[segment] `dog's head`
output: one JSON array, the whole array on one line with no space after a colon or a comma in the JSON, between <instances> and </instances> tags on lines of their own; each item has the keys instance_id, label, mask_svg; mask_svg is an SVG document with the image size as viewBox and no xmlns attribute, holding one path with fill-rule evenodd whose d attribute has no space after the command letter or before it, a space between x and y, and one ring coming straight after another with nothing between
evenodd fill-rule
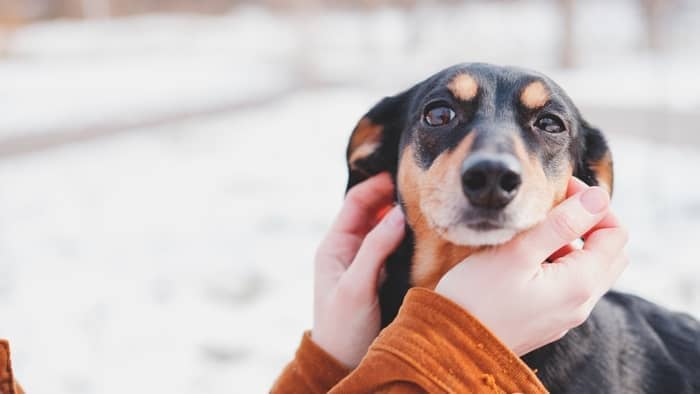
<instances>
[{"instance_id":1,"label":"dog's head","mask_svg":"<svg viewBox=\"0 0 700 394\"><path fill-rule=\"evenodd\" d=\"M462 64L444 70L400 94L383 99L362 118L353 131L347 151L349 174L348 188L379 172L390 171L397 183L397 199L402 205L409 225L415 233L417 252L421 252L421 241L428 239L445 255L445 247L452 248L456 258L477 247L502 243L540 221L553 206L564 198L568 182L572 175L591 185L600 185L612 192L613 176L611 156L602 133L588 124L562 89L546 76L527 70L483 64Z\"/></svg>"}]
</instances>

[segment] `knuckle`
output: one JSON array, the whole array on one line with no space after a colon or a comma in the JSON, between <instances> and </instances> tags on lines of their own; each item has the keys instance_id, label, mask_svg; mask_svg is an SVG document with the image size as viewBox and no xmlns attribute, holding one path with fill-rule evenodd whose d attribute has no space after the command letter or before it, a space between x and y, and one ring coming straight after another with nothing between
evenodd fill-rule
<instances>
[{"instance_id":1,"label":"knuckle","mask_svg":"<svg viewBox=\"0 0 700 394\"><path fill-rule=\"evenodd\" d=\"M329 260L330 258L328 251L324 248L320 247L315 251L314 256L314 262L316 267L323 265L325 261Z\"/></svg>"},{"instance_id":2,"label":"knuckle","mask_svg":"<svg viewBox=\"0 0 700 394\"><path fill-rule=\"evenodd\" d=\"M364 208L366 206L365 202L363 198L363 189L355 187L350 189L346 196L345 203L350 205L357 206Z\"/></svg>"},{"instance_id":3,"label":"knuckle","mask_svg":"<svg viewBox=\"0 0 700 394\"><path fill-rule=\"evenodd\" d=\"M383 231L384 226L380 225L370 231L363 242L365 248L369 248L369 251L374 254L377 250L382 250L385 245L387 241L386 237Z\"/></svg>"},{"instance_id":4,"label":"knuckle","mask_svg":"<svg viewBox=\"0 0 700 394\"><path fill-rule=\"evenodd\" d=\"M391 227L383 224L380 224L371 231L366 237L364 242L370 247L373 252L380 254L384 254L387 250L391 249L394 244L396 237L391 231Z\"/></svg>"},{"instance_id":5,"label":"knuckle","mask_svg":"<svg viewBox=\"0 0 700 394\"><path fill-rule=\"evenodd\" d=\"M570 241L577 238L579 236L579 232L576 227L575 222L572 217L563 211L554 212L551 220L551 224L555 234L564 241Z\"/></svg>"}]
</instances>

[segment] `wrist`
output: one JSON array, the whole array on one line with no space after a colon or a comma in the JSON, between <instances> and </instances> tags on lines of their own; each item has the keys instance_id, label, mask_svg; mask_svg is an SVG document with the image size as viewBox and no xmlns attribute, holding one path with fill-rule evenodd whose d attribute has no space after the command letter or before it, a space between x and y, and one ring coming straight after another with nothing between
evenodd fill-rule
<instances>
[{"instance_id":1,"label":"wrist","mask_svg":"<svg viewBox=\"0 0 700 394\"><path fill-rule=\"evenodd\" d=\"M315 328L309 333L309 340L327 355L345 368L352 369L357 365L349 355L342 351L342 348L328 338L323 331L320 331Z\"/></svg>"}]
</instances>

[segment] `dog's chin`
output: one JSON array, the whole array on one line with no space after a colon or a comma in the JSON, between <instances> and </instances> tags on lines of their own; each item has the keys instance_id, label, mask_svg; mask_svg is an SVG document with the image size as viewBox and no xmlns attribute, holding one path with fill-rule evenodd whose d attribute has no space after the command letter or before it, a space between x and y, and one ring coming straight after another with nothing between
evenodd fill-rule
<instances>
[{"instance_id":1,"label":"dog's chin","mask_svg":"<svg viewBox=\"0 0 700 394\"><path fill-rule=\"evenodd\" d=\"M448 228L442 233L442 237L454 244L466 246L493 246L505 243L512 239L519 231L513 228L499 227L488 225L455 225Z\"/></svg>"}]
</instances>

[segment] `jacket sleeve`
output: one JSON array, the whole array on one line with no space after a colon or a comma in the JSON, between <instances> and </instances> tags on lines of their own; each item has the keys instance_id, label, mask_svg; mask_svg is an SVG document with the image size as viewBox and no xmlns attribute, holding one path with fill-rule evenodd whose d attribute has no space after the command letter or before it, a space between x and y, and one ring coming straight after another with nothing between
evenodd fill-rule
<instances>
[{"instance_id":1,"label":"jacket sleeve","mask_svg":"<svg viewBox=\"0 0 700 394\"><path fill-rule=\"evenodd\" d=\"M421 288L413 288L408 293L395 321L381 332L358 367L332 389L332 393L362 392L410 393L464 392L475 393L548 393L544 387L527 365L514 354L475 318L458 305L432 291Z\"/></svg>"},{"instance_id":2,"label":"jacket sleeve","mask_svg":"<svg viewBox=\"0 0 700 394\"><path fill-rule=\"evenodd\" d=\"M427 393L450 392L489 393L548 393L531 370L475 318L453 302L427 289L413 288L408 292L397 318L381 332L358 367L349 374L341 364L313 343L306 332L294 361L288 365L273 388L272 393L318 393L322 392L341 393Z\"/></svg>"},{"instance_id":3,"label":"jacket sleeve","mask_svg":"<svg viewBox=\"0 0 700 394\"><path fill-rule=\"evenodd\" d=\"M0 394L24 394L24 392L14 378L12 368L11 366L10 353L8 341L0 339Z\"/></svg>"},{"instance_id":4,"label":"jacket sleeve","mask_svg":"<svg viewBox=\"0 0 700 394\"><path fill-rule=\"evenodd\" d=\"M307 394L326 393L351 371L313 342L310 337L310 332L305 332L300 345L292 362L288 364L273 386L271 393L302 393Z\"/></svg>"}]
</instances>

